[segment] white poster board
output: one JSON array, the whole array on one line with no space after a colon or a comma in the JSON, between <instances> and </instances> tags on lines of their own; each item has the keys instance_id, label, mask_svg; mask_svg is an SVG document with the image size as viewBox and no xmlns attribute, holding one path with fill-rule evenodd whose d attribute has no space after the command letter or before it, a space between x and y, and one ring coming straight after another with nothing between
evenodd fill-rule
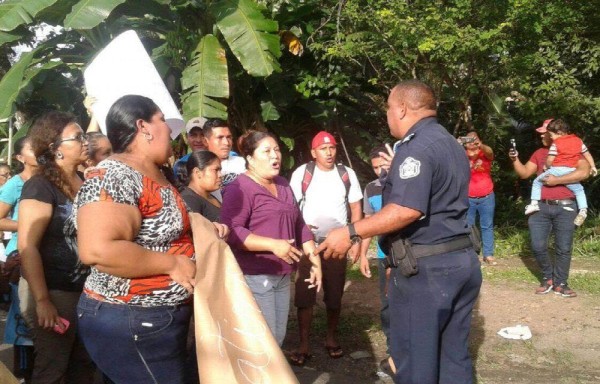
<instances>
[{"instance_id":1,"label":"white poster board","mask_svg":"<svg viewBox=\"0 0 600 384\"><path fill-rule=\"evenodd\" d=\"M100 126L102 132L106 134L106 117L109 109L116 100L122 96L130 94L136 94L151 98L159 107L164 114L167 123L172 130L171 137L175 138L184 129L184 121L161 78L137 35L134 31L127 31L118 36L97 55L84 72L85 85L88 95L96 99L92 106L93 112Z\"/></svg>"}]
</instances>

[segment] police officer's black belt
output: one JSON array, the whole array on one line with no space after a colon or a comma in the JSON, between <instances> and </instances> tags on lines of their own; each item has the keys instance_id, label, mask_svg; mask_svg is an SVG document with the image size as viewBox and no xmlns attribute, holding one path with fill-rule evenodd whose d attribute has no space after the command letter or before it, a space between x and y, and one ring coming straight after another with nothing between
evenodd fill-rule
<instances>
[{"instance_id":1,"label":"police officer's black belt","mask_svg":"<svg viewBox=\"0 0 600 384\"><path fill-rule=\"evenodd\" d=\"M412 244L411 248L415 258L427 257L444 253L447 253L471 247L473 244L468 236L462 236L443 243L430 245L426 245Z\"/></svg>"},{"instance_id":2,"label":"police officer's black belt","mask_svg":"<svg viewBox=\"0 0 600 384\"><path fill-rule=\"evenodd\" d=\"M575 199L542 199L541 202L550 205L570 205L574 203L575 201Z\"/></svg>"}]
</instances>

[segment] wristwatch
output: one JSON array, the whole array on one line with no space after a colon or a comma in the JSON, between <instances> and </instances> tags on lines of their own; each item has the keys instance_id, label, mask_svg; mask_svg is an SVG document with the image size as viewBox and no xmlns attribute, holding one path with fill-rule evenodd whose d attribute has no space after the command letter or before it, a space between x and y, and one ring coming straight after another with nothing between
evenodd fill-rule
<instances>
[{"instance_id":1,"label":"wristwatch","mask_svg":"<svg viewBox=\"0 0 600 384\"><path fill-rule=\"evenodd\" d=\"M351 224L348 224L348 228L349 232L350 240L353 245L358 244L362 241L362 238L357 234L353 223L349 223Z\"/></svg>"}]
</instances>

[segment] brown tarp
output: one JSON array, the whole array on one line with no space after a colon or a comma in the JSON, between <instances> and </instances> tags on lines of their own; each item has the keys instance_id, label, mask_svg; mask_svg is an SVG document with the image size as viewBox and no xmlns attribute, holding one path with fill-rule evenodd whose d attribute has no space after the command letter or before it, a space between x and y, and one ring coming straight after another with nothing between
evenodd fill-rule
<instances>
[{"instance_id":1,"label":"brown tarp","mask_svg":"<svg viewBox=\"0 0 600 384\"><path fill-rule=\"evenodd\" d=\"M268 327L247 285L235 258L227 244L216 236L213 224L199 214L190 213L197 261L196 284L194 294L194 315L197 356L201 384L224 383L275 383L279 384L298 383L296 378Z\"/></svg>"},{"instance_id":2,"label":"brown tarp","mask_svg":"<svg viewBox=\"0 0 600 384\"><path fill-rule=\"evenodd\" d=\"M19 381L9 370L1 361L0 364L0 383L3 384L19 384Z\"/></svg>"}]
</instances>

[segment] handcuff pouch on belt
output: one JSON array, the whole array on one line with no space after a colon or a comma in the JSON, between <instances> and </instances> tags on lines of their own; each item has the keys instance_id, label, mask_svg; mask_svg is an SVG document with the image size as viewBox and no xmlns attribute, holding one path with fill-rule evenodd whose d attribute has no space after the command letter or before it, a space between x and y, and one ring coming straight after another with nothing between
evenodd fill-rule
<instances>
[{"instance_id":1,"label":"handcuff pouch on belt","mask_svg":"<svg viewBox=\"0 0 600 384\"><path fill-rule=\"evenodd\" d=\"M409 277L418 273L418 268L417 261L412 249L412 245L409 239L401 238L392 239L388 235L385 240L386 267L398 268L404 276Z\"/></svg>"},{"instance_id":2,"label":"handcuff pouch on belt","mask_svg":"<svg viewBox=\"0 0 600 384\"><path fill-rule=\"evenodd\" d=\"M472 247L477 254L481 248L481 240L479 230L475 227L471 227L469 235L464 235L458 236L444 243L430 245L412 244L410 240L399 236L385 236L380 243L381 248L386 253L386 258L384 263L385 267L398 268L404 276L409 277L417 274L419 270L417 262L418 258L456 251L462 249Z\"/></svg>"}]
</instances>

